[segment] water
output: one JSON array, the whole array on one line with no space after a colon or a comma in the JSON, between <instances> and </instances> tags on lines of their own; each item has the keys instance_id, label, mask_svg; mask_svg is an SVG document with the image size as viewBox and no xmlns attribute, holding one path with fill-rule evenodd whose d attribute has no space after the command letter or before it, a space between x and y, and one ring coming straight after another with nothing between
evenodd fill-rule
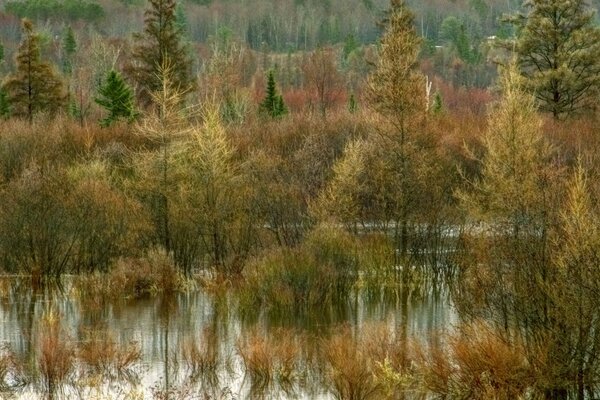
<instances>
[{"instance_id":1,"label":"water","mask_svg":"<svg viewBox=\"0 0 600 400\"><path fill-rule=\"evenodd\" d=\"M76 384L66 385L54 398L137 398L150 399L162 393L162 398L310 398L332 398L331 390L319 379L302 379L295 383L290 393L272 388L258 397L246 372L236 344L250 332L266 336L284 329L310 339L303 346L319 346L319 339L338 331L344 326L358 336L367 325L384 324L391 331L402 331L419 338L424 338L433 330L445 329L456 322L455 313L445 293L431 290L420 296L409 296L404 303L401 296L356 294L346 303L334 308L299 312L270 312L266 310L241 310L233 293L214 295L201 290L151 298L111 301L101 305L87 304L84 294L78 295L71 289L48 289L33 293L26 284L12 280L3 282L0 303L0 344L7 346L22 360L37 360L36 339L39 335L42 316L52 310L60 319L65 334L74 348L82 344L91 331L114 337L115 344L122 347L137 345L141 351L141 358L134 368L134 376L112 382L104 382L92 393L89 388L82 389ZM209 345L215 348L219 359L219 366L212 383L192 382L181 349L191 341L198 343L209 340L201 335L207 331L215 333ZM33 378L30 383L11 394L17 399L29 399L44 398ZM74 372L69 379L74 380L82 375ZM167 396L165 389L173 389Z\"/></svg>"}]
</instances>

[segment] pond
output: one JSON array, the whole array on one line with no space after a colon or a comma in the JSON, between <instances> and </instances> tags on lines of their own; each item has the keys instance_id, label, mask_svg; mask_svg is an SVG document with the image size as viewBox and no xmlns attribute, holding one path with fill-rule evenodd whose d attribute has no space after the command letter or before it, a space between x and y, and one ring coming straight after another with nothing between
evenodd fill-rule
<instances>
[{"instance_id":1,"label":"pond","mask_svg":"<svg viewBox=\"0 0 600 400\"><path fill-rule=\"evenodd\" d=\"M0 305L0 339L5 364L12 358L21 365L12 372L0 364L0 376L5 397L20 399L77 399L82 398L109 399L154 399L336 398L343 397L334 383L327 380L328 362L318 354L324 348L330 348L332 336L347 336L351 343L365 343L374 332L384 332L393 342L398 334L425 340L430 332L446 328L456 323L456 315L446 290L429 290L418 295L396 292L374 294L358 289L349 301L334 308L273 313L268 310L245 310L240 307L232 290L215 294L199 289L186 292L139 299L126 299L98 304L87 304L85 293L70 285L61 289L48 288L34 292L27 284L14 279L7 279L2 282ZM63 368L64 374L48 372L48 353L63 347L72 362ZM53 359L55 363L66 357L59 354ZM54 331L54 341L47 342Z\"/></svg>"}]
</instances>

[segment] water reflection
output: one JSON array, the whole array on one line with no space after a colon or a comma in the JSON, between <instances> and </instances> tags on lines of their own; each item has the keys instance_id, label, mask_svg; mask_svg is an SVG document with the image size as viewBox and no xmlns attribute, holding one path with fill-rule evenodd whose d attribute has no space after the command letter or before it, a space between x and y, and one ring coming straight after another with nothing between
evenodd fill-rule
<instances>
[{"instance_id":1,"label":"water reflection","mask_svg":"<svg viewBox=\"0 0 600 400\"><path fill-rule=\"evenodd\" d=\"M358 338L364 326L373 322L383 323L402 338L414 335L421 336L432 330L450 326L457 320L446 293L438 287L418 293L407 291L382 290L375 292L363 290L355 293L348 302L331 307L306 311L275 312L267 310L241 310L233 293L215 295L200 291L141 299L108 302L99 306L86 304L85 294L77 295L73 287L33 289L26 282L15 280L0 282L0 343L9 346L20 359L35 364L41 318L51 309L59 316L66 336L76 345L89 341L89 332L100 332L113 338L116 346L125 348L135 342L141 351L141 360L138 367L139 385L131 380L126 384L113 382L107 398L118 398L128 384L134 387L146 398L198 398L193 394L204 393L209 398L255 398L268 397L269 390L278 390L278 398L302 398L331 397L318 374L322 367L318 365L307 368L294 361L298 369L288 381L279 378L276 385L260 385L247 371L239 354L240 339L252 332L257 338L275 336L280 332L294 332L293 341L303 354L303 363L320 363L311 355L324 338L344 325ZM44 398L32 384L14 395L21 399ZM81 398L81 388L63 391L59 398Z\"/></svg>"}]
</instances>

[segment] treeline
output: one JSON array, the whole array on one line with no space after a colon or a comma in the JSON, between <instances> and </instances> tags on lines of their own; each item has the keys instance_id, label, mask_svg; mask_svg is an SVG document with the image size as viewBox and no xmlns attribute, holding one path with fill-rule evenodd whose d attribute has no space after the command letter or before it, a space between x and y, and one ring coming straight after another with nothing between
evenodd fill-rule
<instances>
[{"instance_id":1,"label":"treeline","mask_svg":"<svg viewBox=\"0 0 600 400\"><path fill-rule=\"evenodd\" d=\"M197 75L172 0L151 0L142 29L133 38L131 47L103 41L92 42L87 63L79 63L73 34L66 32L62 41L62 75L70 77L68 86L45 58L34 25L25 19L15 68L3 82L0 131L0 265L4 271L55 279L68 272L84 274L97 272L151 270L148 259L160 252L162 263L186 277L199 270L221 282L240 281L242 298L255 309L297 306L310 307L348 301L354 289L370 284L375 291L396 288L395 297L406 306L412 292L426 289L425 280L447 279L462 321L491 330L498 340L478 340L477 331L465 329L467 343L492 343L477 355L475 374L462 354L451 353L459 362L449 367L453 376L432 370L429 392L445 397L463 397L464 382L485 380L483 391L469 394L476 398L592 398L598 391L600 257L599 148L598 116L600 32L588 7L583 1L549 0L530 3L529 11L512 19L520 35L498 43L498 54L504 55L496 98L486 114L450 107L442 83L437 93L422 69L422 44L413 15L403 1L393 0L381 23L382 36L377 47L338 53L326 48L296 57L258 60L225 29L211 39L210 58ZM283 94L285 68L266 72L274 61L292 66L298 60L307 92L298 94L291 84ZM341 74L337 56L351 65L353 51L369 53L374 65ZM508 378L500 375L506 349L523 349L518 371ZM392 378L411 366L403 363L390 367ZM261 85L249 64L260 64ZM94 102L101 107L93 119L90 110Z\"/></svg>"}]
</instances>

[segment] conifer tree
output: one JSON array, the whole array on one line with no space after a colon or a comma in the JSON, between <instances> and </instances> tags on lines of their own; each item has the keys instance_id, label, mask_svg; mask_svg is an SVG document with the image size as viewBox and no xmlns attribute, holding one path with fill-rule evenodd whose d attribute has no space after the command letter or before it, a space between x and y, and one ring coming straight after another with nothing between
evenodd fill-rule
<instances>
[{"instance_id":1,"label":"conifer tree","mask_svg":"<svg viewBox=\"0 0 600 400\"><path fill-rule=\"evenodd\" d=\"M63 33L62 44L63 57L62 63L63 73L68 74L72 73L73 65L73 59L77 49L77 44L74 33L70 25Z\"/></svg>"},{"instance_id":2,"label":"conifer tree","mask_svg":"<svg viewBox=\"0 0 600 400\"><path fill-rule=\"evenodd\" d=\"M397 196L394 200L396 211L398 245L403 259L408 254L409 238L409 224L414 206L418 201L419 179L414 177L420 153L416 139L420 125L426 114L426 78L418 71L418 57L421 41L415 31L413 14L405 4L404 0L391 0L391 7L382 23L385 30L380 42L378 62L368 81L368 97L372 108L382 119L382 136L386 141L385 150L392 158L389 162L398 177L397 186Z\"/></svg>"},{"instance_id":3,"label":"conifer tree","mask_svg":"<svg viewBox=\"0 0 600 400\"><path fill-rule=\"evenodd\" d=\"M273 118L277 118L282 116L287 113L287 108L284 103L282 96L278 95L276 85L274 74L274 70L269 70L268 75L267 81L266 94L264 99L260 105L260 111L265 114Z\"/></svg>"},{"instance_id":4,"label":"conifer tree","mask_svg":"<svg viewBox=\"0 0 600 400\"><path fill-rule=\"evenodd\" d=\"M133 94L131 89L125 82L119 73L112 69L108 74L105 83L99 89L99 97L95 99L95 102L103 107L107 110L108 114L105 118L100 121L100 126L107 127L121 118L129 121L133 119L135 115L133 107Z\"/></svg>"},{"instance_id":5,"label":"conifer tree","mask_svg":"<svg viewBox=\"0 0 600 400\"><path fill-rule=\"evenodd\" d=\"M16 56L16 71L8 77L3 86L7 93L11 107L12 115L25 118L31 123L35 114L41 112L56 113L65 103L65 97L63 84L52 66L41 59L40 50L40 36L34 32L32 23L24 19L22 23L22 31L23 37Z\"/></svg>"},{"instance_id":6,"label":"conifer tree","mask_svg":"<svg viewBox=\"0 0 600 400\"><path fill-rule=\"evenodd\" d=\"M143 32L134 34L135 45L132 54L132 61L126 68L126 72L137 86L137 95L145 106L152 102L151 94L161 90L160 67L167 64L172 65L172 84L184 93L189 91L193 86L192 67L192 62L186 47L183 43L181 25L179 25L175 14L176 6L175 0L150 0L150 7L145 13L145 27Z\"/></svg>"},{"instance_id":7,"label":"conifer tree","mask_svg":"<svg viewBox=\"0 0 600 400\"><path fill-rule=\"evenodd\" d=\"M0 88L0 119L7 119L10 115L10 105L8 100L8 96L6 92L3 88Z\"/></svg>"},{"instance_id":8,"label":"conifer tree","mask_svg":"<svg viewBox=\"0 0 600 400\"><path fill-rule=\"evenodd\" d=\"M511 22L521 29L521 34L516 43L515 47L521 72L526 79L525 83L527 90L534 94L538 101L542 110L549 112L557 119L574 112L594 107L600 86L600 29L594 24L594 14L585 0L531 0L525 4L531 9L527 15L520 14L511 18Z\"/></svg>"}]
</instances>

